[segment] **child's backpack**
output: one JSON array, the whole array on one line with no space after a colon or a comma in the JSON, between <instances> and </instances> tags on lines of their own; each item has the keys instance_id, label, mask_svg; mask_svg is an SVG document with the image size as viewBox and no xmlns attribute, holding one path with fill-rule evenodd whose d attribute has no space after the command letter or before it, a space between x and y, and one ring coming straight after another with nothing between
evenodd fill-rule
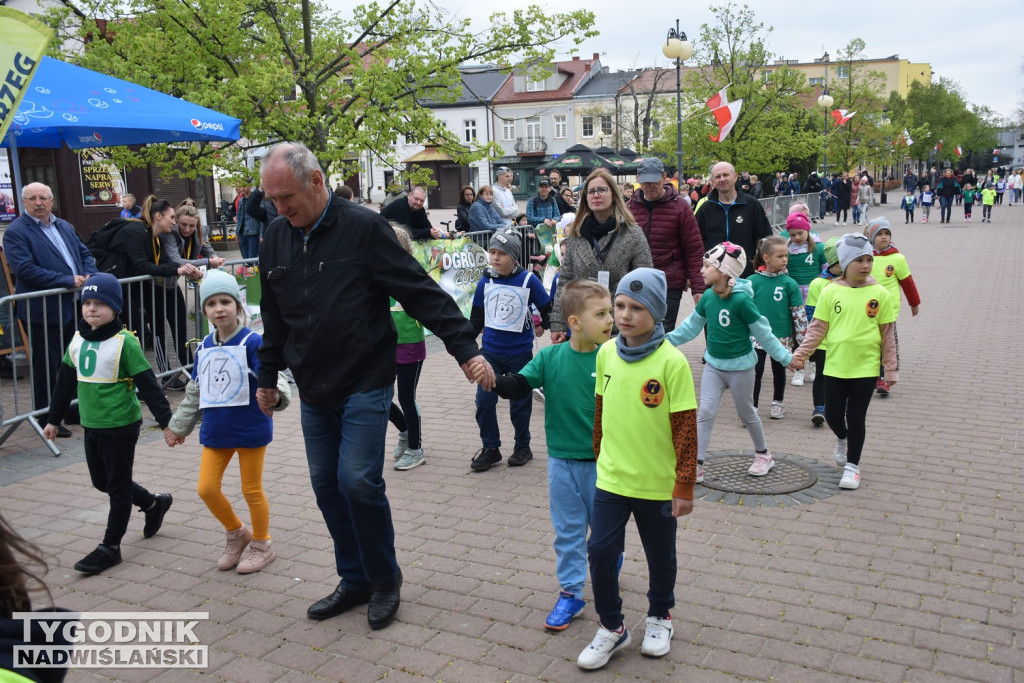
<instances>
[{"instance_id":1,"label":"child's backpack","mask_svg":"<svg viewBox=\"0 0 1024 683\"><path fill-rule=\"evenodd\" d=\"M110 221L91 235L86 243L95 260L97 271L103 273L109 273L119 278L128 276L129 260L125 253L110 248L114 238L130 221L126 219L117 218Z\"/></svg>"}]
</instances>

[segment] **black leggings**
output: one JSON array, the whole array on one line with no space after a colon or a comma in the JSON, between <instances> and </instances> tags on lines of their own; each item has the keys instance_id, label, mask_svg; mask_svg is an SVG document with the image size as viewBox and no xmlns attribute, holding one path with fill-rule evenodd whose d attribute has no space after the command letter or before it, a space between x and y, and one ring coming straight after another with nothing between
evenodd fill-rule
<instances>
[{"instance_id":1,"label":"black leggings","mask_svg":"<svg viewBox=\"0 0 1024 683\"><path fill-rule=\"evenodd\" d=\"M850 464L859 465L866 434L866 413L877 382L878 377L856 378L839 378L827 376L824 382L825 404L825 414L826 422L837 437L848 439L847 459Z\"/></svg>"},{"instance_id":2,"label":"black leggings","mask_svg":"<svg viewBox=\"0 0 1024 683\"><path fill-rule=\"evenodd\" d=\"M417 361L409 364L397 364L397 371L398 398L400 406L392 403L389 415L389 421L401 432L408 432L408 448L414 450L421 448L421 424L419 412L416 403L416 390L422 367L424 361Z\"/></svg>"},{"instance_id":3,"label":"black leggings","mask_svg":"<svg viewBox=\"0 0 1024 683\"><path fill-rule=\"evenodd\" d=\"M784 399L784 393L787 379L785 366L772 358L771 363L773 378L773 400L781 403ZM758 406L761 382L765 367L767 355L766 351L762 349L755 349L757 360L755 368L755 375L753 389L753 403L756 408Z\"/></svg>"},{"instance_id":4,"label":"black leggings","mask_svg":"<svg viewBox=\"0 0 1024 683\"><path fill-rule=\"evenodd\" d=\"M112 429L85 429L84 446L87 464L93 486L109 495L109 512L103 544L110 546L118 546L126 532L134 504L144 511L153 505L154 495L132 480L132 473L135 450L142 420L136 423Z\"/></svg>"},{"instance_id":5,"label":"black leggings","mask_svg":"<svg viewBox=\"0 0 1024 683\"><path fill-rule=\"evenodd\" d=\"M840 222L840 213L842 216L842 221L845 222L847 221L848 213L848 208L836 208L836 222Z\"/></svg>"},{"instance_id":6,"label":"black leggings","mask_svg":"<svg viewBox=\"0 0 1024 683\"><path fill-rule=\"evenodd\" d=\"M825 405L824 381L825 377L824 373L826 358L826 351L819 348L810 356L809 361L816 363L816 368L815 377L812 383L812 399L815 408Z\"/></svg>"}]
</instances>

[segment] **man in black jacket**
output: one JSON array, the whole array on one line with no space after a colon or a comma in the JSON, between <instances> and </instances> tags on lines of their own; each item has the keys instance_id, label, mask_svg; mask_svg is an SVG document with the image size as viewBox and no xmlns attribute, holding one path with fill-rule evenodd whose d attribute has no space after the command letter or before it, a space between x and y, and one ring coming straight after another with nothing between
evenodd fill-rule
<instances>
[{"instance_id":1,"label":"man in black jacket","mask_svg":"<svg viewBox=\"0 0 1024 683\"><path fill-rule=\"evenodd\" d=\"M773 233L765 211L758 201L748 195L736 191L736 173L733 166L726 162L720 162L712 168L711 179L714 189L708 194L708 200L701 205L695 215L705 250L709 250L725 240L743 247L747 257L747 265L741 277L747 278L753 271L753 264L757 242Z\"/></svg>"},{"instance_id":2,"label":"man in black jacket","mask_svg":"<svg viewBox=\"0 0 1024 683\"><path fill-rule=\"evenodd\" d=\"M389 296L396 299L408 314L435 332L471 380L475 369L483 369L485 390L494 386L493 369L478 351L474 329L451 298L400 245L388 223L376 213L331 194L315 156L301 144L284 143L273 148L262 164L262 186L280 214L266 230L260 256L264 334L260 351L257 400L266 413L277 403L277 372L290 367L302 397L301 416L311 480L316 499L335 544L336 569L341 579L335 591L307 609L310 619L331 618L355 606L368 603L368 624L375 629L389 625L399 609L402 577L396 561L393 524L383 479L384 441L396 372L396 333L391 320Z\"/></svg>"},{"instance_id":3,"label":"man in black jacket","mask_svg":"<svg viewBox=\"0 0 1024 683\"><path fill-rule=\"evenodd\" d=\"M440 228L432 226L423 207L427 197L425 189L421 186L415 186L406 197L396 199L383 208L379 214L386 219L405 226L409 231L414 240L442 239L443 234Z\"/></svg>"}]
</instances>

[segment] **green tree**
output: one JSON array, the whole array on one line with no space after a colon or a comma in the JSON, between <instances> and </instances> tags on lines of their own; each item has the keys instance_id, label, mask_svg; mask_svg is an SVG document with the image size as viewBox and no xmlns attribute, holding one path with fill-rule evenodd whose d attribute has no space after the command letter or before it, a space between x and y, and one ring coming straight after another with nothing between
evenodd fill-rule
<instances>
[{"instance_id":1,"label":"green tree","mask_svg":"<svg viewBox=\"0 0 1024 683\"><path fill-rule=\"evenodd\" d=\"M766 45L772 29L757 21L752 10L730 3L714 8L715 24L702 24L695 42L694 61L703 66L688 71L683 87L686 99L683 132L684 159L696 170L706 171L711 163L721 160L728 161L738 168L764 175L779 169L804 170L821 144L820 132L814 131L805 96L808 90L804 75L785 66L770 65L774 56ZM708 134L717 136L717 126L703 103L728 84L729 101L744 99L743 104L732 131L723 142L713 142ZM676 150L675 102L662 99L655 118L663 124L652 148L672 159Z\"/></svg>"},{"instance_id":2,"label":"green tree","mask_svg":"<svg viewBox=\"0 0 1024 683\"><path fill-rule=\"evenodd\" d=\"M830 90L835 101L833 108L857 113L848 122L836 128L829 122L830 133L827 139L829 160L841 171L880 162L889 143L884 137L887 128L882 124L886 98L885 87L885 75L866 66L864 50L866 45L864 40L855 38L837 52L837 60L828 65Z\"/></svg>"},{"instance_id":3,"label":"green tree","mask_svg":"<svg viewBox=\"0 0 1024 683\"><path fill-rule=\"evenodd\" d=\"M353 171L365 150L384 163L392 163L393 145L400 137L439 146L462 162L482 157L492 149L465 146L419 103L425 97L437 102L453 101L461 91L459 64L493 62L509 69L518 66L540 69L551 62L561 42L575 46L595 34L593 13L583 10L552 14L536 6L490 16L487 30L475 32L469 22L432 3L398 0L364 3L340 13L310 0L295 3L276 0L94 0L83 8L67 5L51 14L50 21L59 29L59 57L241 118L243 141L225 146L194 144L183 150L161 145L135 151L115 150L119 161L131 166L173 162L190 175L209 172L212 163L236 168L244 148L281 140L301 141L311 148L329 173Z\"/></svg>"}]
</instances>

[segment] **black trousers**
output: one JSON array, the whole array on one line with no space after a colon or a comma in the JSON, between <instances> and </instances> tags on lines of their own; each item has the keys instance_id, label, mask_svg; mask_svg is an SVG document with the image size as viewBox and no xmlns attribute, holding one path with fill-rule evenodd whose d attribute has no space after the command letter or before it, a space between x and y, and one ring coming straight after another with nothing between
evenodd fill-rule
<instances>
[{"instance_id":1,"label":"black trousers","mask_svg":"<svg viewBox=\"0 0 1024 683\"><path fill-rule=\"evenodd\" d=\"M682 297L684 290L668 289L666 300L667 306L664 324L666 334L675 328Z\"/></svg>"},{"instance_id":2,"label":"black trousers","mask_svg":"<svg viewBox=\"0 0 1024 683\"><path fill-rule=\"evenodd\" d=\"M408 432L408 449L415 450L421 448L421 421L415 399L417 386L423 364L422 360L414 363L397 364L397 392L399 404L392 402L389 415L389 421L401 432Z\"/></svg>"},{"instance_id":3,"label":"black trousers","mask_svg":"<svg viewBox=\"0 0 1024 683\"><path fill-rule=\"evenodd\" d=\"M55 386L57 374L66 349L74 335L75 325L73 320L66 323L45 324L29 323L28 329L31 358L32 384L34 394L33 399L33 411L49 406L50 394Z\"/></svg>"},{"instance_id":4,"label":"black trousers","mask_svg":"<svg viewBox=\"0 0 1024 683\"><path fill-rule=\"evenodd\" d=\"M126 532L134 504L142 510L148 509L154 502L154 495L132 480L133 461L142 420L131 425L109 429L99 429L85 428L84 448L91 481L96 489L108 494L110 503L107 525L103 545L118 546Z\"/></svg>"},{"instance_id":5,"label":"black trousers","mask_svg":"<svg viewBox=\"0 0 1024 683\"><path fill-rule=\"evenodd\" d=\"M850 464L859 465L866 434L866 413L877 383L877 377L857 378L839 378L828 376L824 380L826 422L837 437L848 439L847 459Z\"/></svg>"},{"instance_id":6,"label":"black trousers","mask_svg":"<svg viewBox=\"0 0 1024 683\"><path fill-rule=\"evenodd\" d=\"M786 376L786 368L772 357L771 364L773 379L773 400L781 402L784 400L784 395L787 377ZM756 408L758 406L762 377L764 373L766 363L766 359L768 355L766 351L762 349L755 349L757 360L755 367L755 375L753 389L753 403Z\"/></svg>"},{"instance_id":7,"label":"black trousers","mask_svg":"<svg viewBox=\"0 0 1024 683\"><path fill-rule=\"evenodd\" d=\"M814 407L825 406L824 380L825 378L824 372L826 359L826 351L819 348L811 356L809 360L816 364L816 369L815 378L812 384L812 398Z\"/></svg>"}]
</instances>

